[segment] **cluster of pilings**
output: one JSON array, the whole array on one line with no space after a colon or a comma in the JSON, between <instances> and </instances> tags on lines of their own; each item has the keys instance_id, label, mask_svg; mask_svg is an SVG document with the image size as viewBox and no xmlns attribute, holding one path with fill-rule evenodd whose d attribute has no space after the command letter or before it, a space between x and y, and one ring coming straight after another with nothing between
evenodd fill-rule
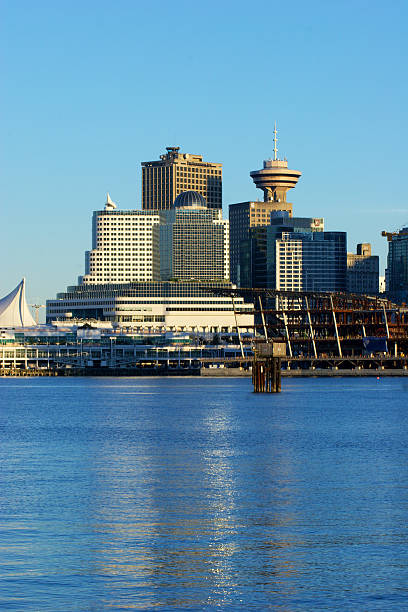
<instances>
[{"instance_id":1,"label":"cluster of pilings","mask_svg":"<svg viewBox=\"0 0 408 612\"><path fill-rule=\"evenodd\" d=\"M36 369L32 368L28 369L22 368L0 368L0 377L23 377L54 376L58 376L58 371L54 369Z\"/></svg>"},{"instance_id":2,"label":"cluster of pilings","mask_svg":"<svg viewBox=\"0 0 408 612\"><path fill-rule=\"evenodd\" d=\"M254 358L252 369L252 380L255 393L274 393L281 392L281 357L268 357L261 360Z\"/></svg>"}]
</instances>

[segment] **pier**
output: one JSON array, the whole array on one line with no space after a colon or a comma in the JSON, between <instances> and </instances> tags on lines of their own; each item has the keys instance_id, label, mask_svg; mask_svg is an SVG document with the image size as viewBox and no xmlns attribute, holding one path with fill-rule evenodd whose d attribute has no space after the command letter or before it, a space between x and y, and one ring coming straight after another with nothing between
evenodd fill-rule
<instances>
[{"instance_id":1,"label":"pier","mask_svg":"<svg viewBox=\"0 0 408 612\"><path fill-rule=\"evenodd\" d=\"M268 342L270 343L259 343L256 347L254 353L252 369L252 380L255 393L277 393L281 391L281 358L286 355L286 347L285 343Z\"/></svg>"},{"instance_id":2,"label":"pier","mask_svg":"<svg viewBox=\"0 0 408 612\"><path fill-rule=\"evenodd\" d=\"M247 311L255 314L252 329L242 315L247 312L240 307L234 310L236 327L234 333L217 334L204 342L195 334L169 339L164 335L151 338L124 332L117 333L95 334L95 338L56 334L55 337L26 337L21 332L10 338L0 339L0 376L89 375L133 376L160 375L199 375L253 375L256 389L278 388L274 366L262 352L267 345L284 346L286 350L277 356L283 376L317 375L336 376L340 372L368 375L387 372L408 372L408 307L396 305L381 297L359 296L343 293L290 292L263 289L231 289L215 288L210 291L229 296L235 309L235 297L240 296L256 307Z\"/></svg>"}]
</instances>

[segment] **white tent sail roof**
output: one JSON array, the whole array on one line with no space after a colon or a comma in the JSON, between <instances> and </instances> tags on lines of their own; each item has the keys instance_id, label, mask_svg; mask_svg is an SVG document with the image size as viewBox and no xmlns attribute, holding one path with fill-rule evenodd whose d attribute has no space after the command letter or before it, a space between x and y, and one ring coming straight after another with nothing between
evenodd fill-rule
<instances>
[{"instance_id":1,"label":"white tent sail roof","mask_svg":"<svg viewBox=\"0 0 408 612\"><path fill-rule=\"evenodd\" d=\"M35 326L36 324L31 314L25 298L25 277L14 290L2 299L0 299L0 327L6 327Z\"/></svg>"}]
</instances>

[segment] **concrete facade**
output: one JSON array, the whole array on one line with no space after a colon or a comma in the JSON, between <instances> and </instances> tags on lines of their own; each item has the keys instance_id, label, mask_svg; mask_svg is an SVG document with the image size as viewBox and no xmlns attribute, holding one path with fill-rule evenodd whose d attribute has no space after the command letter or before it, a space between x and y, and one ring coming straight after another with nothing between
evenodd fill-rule
<instances>
[{"instance_id":1,"label":"concrete facade","mask_svg":"<svg viewBox=\"0 0 408 612\"><path fill-rule=\"evenodd\" d=\"M159 215L151 211L140 211L136 210L120 211L107 205L105 210L93 212L92 227L92 250L85 253L85 275L79 278L79 283L90 284L120 283L139 282L153 280L153 227L159 223Z\"/></svg>"},{"instance_id":2,"label":"concrete facade","mask_svg":"<svg viewBox=\"0 0 408 612\"><path fill-rule=\"evenodd\" d=\"M357 250L356 254L352 253L347 253L347 290L351 293L358 293L370 295L379 293L379 257L371 254L371 243L362 243L357 245Z\"/></svg>"},{"instance_id":3,"label":"concrete facade","mask_svg":"<svg viewBox=\"0 0 408 612\"><path fill-rule=\"evenodd\" d=\"M223 288L232 286L228 283L170 282L147 282L124 285L81 285L74 287L69 287L65 293L58 294L56 300L47 300L47 322L58 321L66 322L72 319L95 319L101 321L109 321L139 331L148 330L221 332L230 331L236 326L233 304L231 298L214 296L207 289L217 287ZM234 302L239 325L253 325L253 305L244 303L243 298L236 297Z\"/></svg>"}]
</instances>

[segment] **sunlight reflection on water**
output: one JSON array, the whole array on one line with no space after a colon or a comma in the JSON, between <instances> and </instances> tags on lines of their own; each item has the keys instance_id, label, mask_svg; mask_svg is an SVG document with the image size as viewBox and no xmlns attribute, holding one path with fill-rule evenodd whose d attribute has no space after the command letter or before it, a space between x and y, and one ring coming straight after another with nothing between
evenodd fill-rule
<instances>
[{"instance_id":1,"label":"sunlight reflection on water","mask_svg":"<svg viewBox=\"0 0 408 612\"><path fill-rule=\"evenodd\" d=\"M19 610L206 609L218 607L290 610L365 609L405 609L408 579L408 423L405 380L284 379L282 395L252 395L250 380L150 379L117 379L92 379L17 381L9 379L0 381L1 406L0 419L1 446L0 607Z\"/></svg>"}]
</instances>

